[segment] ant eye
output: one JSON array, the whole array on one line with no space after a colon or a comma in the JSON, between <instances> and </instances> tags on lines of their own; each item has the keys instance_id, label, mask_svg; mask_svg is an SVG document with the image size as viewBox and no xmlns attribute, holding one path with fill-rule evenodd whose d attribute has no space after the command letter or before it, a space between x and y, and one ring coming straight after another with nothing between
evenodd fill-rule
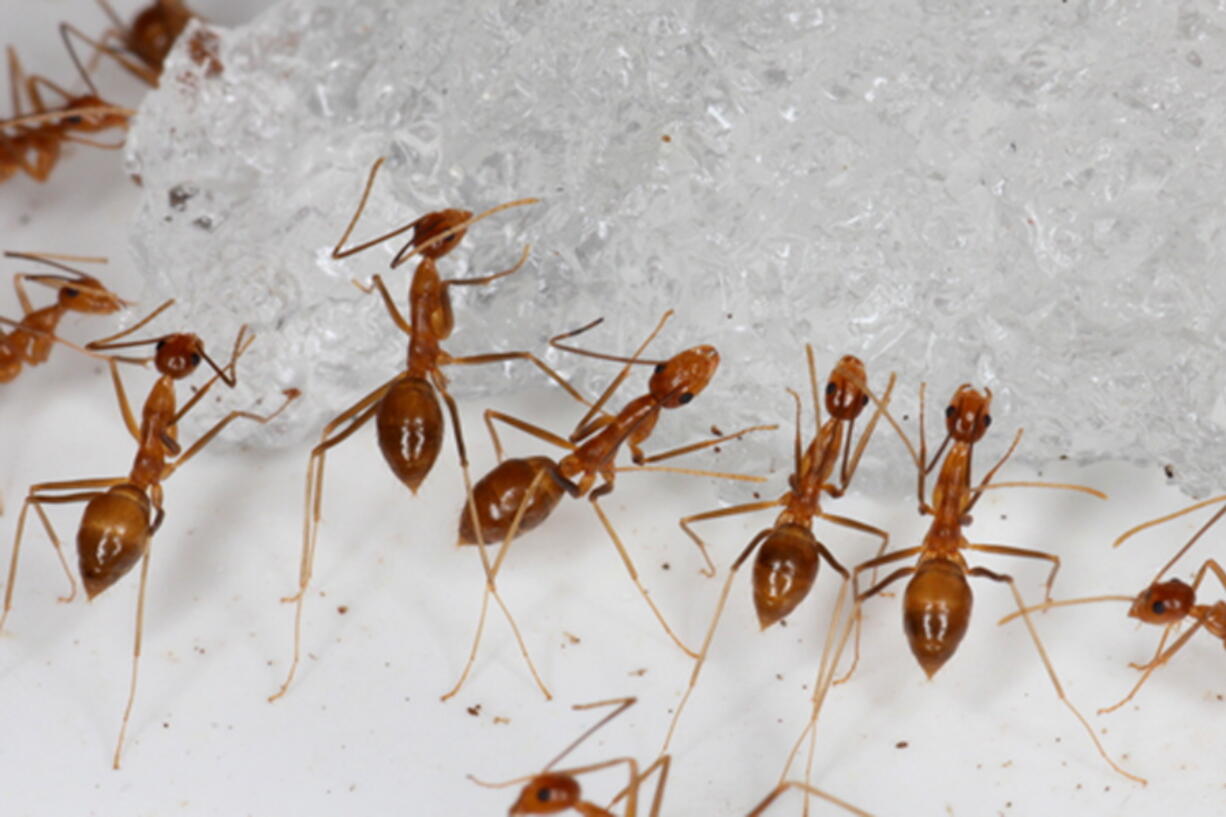
<instances>
[{"instance_id":1,"label":"ant eye","mask_svg":"<svg viewBox=\"0 0 1226 817\"><path fill-rule=\"evenodd\" d=\"M869 402L869 398L867 395L863 395L861 401L861 406L866 406Z\"/></svg>"},{"instance_id":2,"label":"ant eye","mask_svg":"<svg viewBox=\"0 0 1226 817\"><path fill-rule=\"evenodd\" d=\"M191 357L192 365L197 367L201 361L201 355L198 353L192 353Z\"/></svg>"},{"instance_id":3,"label":"ant eye","mask_svg":"<svg viewBox=\"0 0 1226 817\"><path fill-rule=\"evenodd\" d=\"M983 425L985 429L991 425L992 419L991 415L985 415L983 418Z\"/></svg>"},{"instance_id":4,"label":"ant eye","mask_svg":"<svg viewBox=\"0 0 1226 817\"><path fill-rule=\"evenodd\" d=\"M1165 606L1162 601L1158 600L1159 601L1154 601L1151 608L1154 613L1159 615L1165 613Z\"/></svg>"},{"instance_id":5,"label":"ant eye","mask_svg":"<svg viewBox=\"0 0 1226 817\"><path fill-rule=\"evenodd\" d=\"M73 287L64 287L62 291L66 297L75 297L79 295L79 290Z\"/></svg>"},{"instance_id":6,"label":"ant eye","mask_svg":"<svg viewBox=\"0 0 1226 817\"><path fill-rule=\"evenodd\" d=\"M654 373L657 374L661 373L665 368L665 363L658 363L654 368Z\"/></svg>"},{"instance_id":7,"label":"ant eye","mask_svg":"<svg viewBox=\"0 0 1226 817\"><path fill-rule=\"evenodd\" d=\"M836 384L832 381L828 383L826 389L826 396L832 396L836 393L837 389Z\"/></svg>"},{"instance_id":8,"label":"ant eye","mask_svg":"<svg viewBox=\"0 0 1226 817\"><path fill-rule=\"evenodd\" d=\"M552 793L550 789L546 788L540 788L537 793L537 799L541 802L549 802L552 798Z\"/></svg>"},{"instance_id":9,"label":"ant eye","mask_svg":"<svg viewBox=\"0 0 1226 817\"><path fill-rule=\"evenodd\" d=\"M68 116L65 120L68 124L73 125L78 125L83 122L83 118L80 116Z\"/></svg>"},{"instance_id":10,"label":"ant eye","mask_svg":"<svg viewBox=\"0 0 1226 817\"><path fill-rule=\"evenodd\" d=\"M685 405L689 403L693 398L694 394L686 392L680 395L678 400L681 405Z\"/></svg>"},{"instance_id":11,"label":"ant eye","mask_svg":"<svg viewBox=\"0 0 1226 817\"><path fill-rule=\"evenodd\" d=\"M157 342L156 347L156 351L161 351L166 344L166 340L162 339Z\"/></svg>"},{"instance_id":12,"label":"ant eye","mask_svg":"<svg viewBox=\"0 0 1226 817\"><path fill-rule=\"evenodd\" d=\"M952 419L956 411L955 407L952 405L950 405L946 408L945 415L947 419Z\"/></svg>"}]
</instances>

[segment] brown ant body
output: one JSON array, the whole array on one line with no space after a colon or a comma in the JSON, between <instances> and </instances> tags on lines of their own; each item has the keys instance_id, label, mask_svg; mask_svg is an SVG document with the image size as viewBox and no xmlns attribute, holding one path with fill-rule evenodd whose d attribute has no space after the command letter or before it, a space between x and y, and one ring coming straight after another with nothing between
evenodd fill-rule
<instances>
[{"instance_id":1,"label":"brown ant body","mask_svg":"<svg viewBox=\"0 0 1226 817\"><path fill-rule=\"evenodd\" d=\"M1064 488L1084 492L1105 499L1103 493L1081 486L1031 482L989 483L1020 443L1020 428L1008 449L973 490L971 486L972 451L990 426L991 389L981 393L968 385L959 386L946 411L947 436L929 465L923 428L924 390L920 391L920 450L918 454L886 409L887 417L905 442L917 466L920 510L934 518L921 545L890 552L856 566L851 579L856 590L862 572L916 556L916 565L899 568L854 598L856 607L904 577L911 577L903 596L903 624L912 651L925 673L931 678L953 655L968 628L973 599L967 577L979 577L1008 584L1059 699L1070 709L1091 738L1102 757L1120 774L1143 783L1142 779L1123 770L1106 753L1089 724L1065 694L1011 576L968 564L963 552L970 550L995 554L1047 560L1053 564L1046 583L1048 597L1060 561L1054 554L1002 545L969 543L962 530L971 520L970 512L986 489L1022 485ZM948 445L948 449L929 502L924 499L924 479ZM849 616L843 638L857 616Z\"/></svg>"},{"instance_id":2,"label":"brown ant body","mask_svg":"<svg viewBox=\"0 0 1226 817\"><path fill-rule=\"evenodd\" d=\"M720 356L713 347L704 345L687 349L667 360L644 361L639 357L672 314L670 310L630 359L561 345L559 340L593 328L600 320L551 341L551 345L574 353L622 362L626 364L567 438L501 412L486 410L485 417L500 463L474 485L459 521L459 543L477 545L485 561L485 544L501 540L501 548L491 567L486 563L487 580L479 620L469 659L456 685L442 698L447 699L459 692L471 670L482 635L490 595L496 597L514 631L539 687L548 699L549 694L533 666L513 621L497 593L495 581L512 540L545 521L564 495L586 497L614 545L633 582L668 636L688 655L698 657L676 635L642 583L627 550L598 501L614 490L616 471L614 461L623 444L630 449L637 469L664 470L753 481L760 479L737 475L652 467L648 464L734 439L752 431L769 429L775 426L759 426L646 457L639 447L653 432L661 411L686 405L705 388L718 366ZM492 423L495 419L568 451L559 461L544 456L502 459L502 447ZM615 415L601 414L601 409L627 376L633 363L654 366L647 393L630 401Z\"/></svg>"},{"instance_id":3,"label":"brown ant body","mask_svg":"<svg viewBox=\"0 0 1226 817\"><path fill-rule=\"evenodd\" d=\"M1215 524L1226 514L1224 505L1193 535L1161 569L1148 586L1135 596L1107 595L1047 602L1028 608L1027 612L1101 601L1123 601L1131 603L1128 616L1145 623L1164 626L1164 631L1151 659L1144 664L1130 663L1131 667L1143 673L1126 696L1115 704L1098 710L1099 715L1114 711L1132 700L1155 670L1167 662L1202 628L1226 646L1226 600L1205 604L1197 604L1197 592L1206 576L1211 572L1226 590L1226 572L1215 559L1207 559L1197 571L1191 585L1177 578L1162 580L1162 576ZM1114 547L1143 530L1213 504L1223 503L1225 495L1198 502L1188 507L1134 527L1116 539ZM1192 620L1192 626L1167 647L1168 641L1185 620ZM1015 613L1001 620L1002 625L1020 614Z\"/></svg>"},{"instance_id":4,"label":"brown ant body","mask_svg":"<svg viewBox=\"0 0 1226 817\"><path fill-rule=\"evenodd\" d=\"M0 122L0 183L21 171L40 182L46 181L60 158L62 146L66 143L84 144L104 149L119 149L124 142L106 143L91 139L88 135L116 128L125 128L133 111L106 103L98 94L87 74L82 69L81 74L89 87L89 94L75 95L41 75L24 76L15 49L9 45L8 56L13 117ZM59 107L50 107L44 102L40 88L50 89L64 100ZM24 114L21 100L23 84L34 113Z\"/></svg>"},{"instance_id":5,"label":"brown ant body","mask_svg":"<svg viewBox=\"0 0 1226 817\"><path fill-rule=\"evenodd\" d=\"M95 278L62 262L104 262L106 259L36 253L5 252L5 257L41 263L60 270L62 274L42 273L20 273L14 276L14 285L23 313L20 321L0 320L13 328L6 334L0 330L0 383L10 382L18 376L24 366L40 365L49 358L53 344L58 341L75 347L55 334L59 324L68 312L103 315L117 312L126 302L108 290ZM25 280L51 287L57 291L55 303L35 309L24 287Z\"/></svg>"},{"instance_id":6,"label":"brown ant body","mask_svg":"<svg viewBox=\"0 0 1226 817\"><path fill-rule=\"evenodd\" d=\"M78 530L77 539L79 570L86 594L91 599L111 586L141 561L141 576L138 596L131 685L113 758L113 768L119 768L125 733L135 696L151 541L164 519L162 483L210 442L228 424L239 417L267 423L298 395L295 389L285 391L286 403L266 417L243 411L232 411L184 451L177 439L177 425L218 380L234 387L236 362L253 339L241 328L228 364L219 368L205 352L202 341L193 334L175 333L140 341L119 340L142 327L172 304L170 300L129 329L87 345L90 350L106 350L151 344L157 346L152 360L160 374L143 406L139 425L132 412L113 356L108 361L124 423L139 446L128 476L39 483L31 485L18 520L0 623L0 632L11 608L22 536L27 512L33 505L68 576L71 592L60 601L69 601L76 596L76 584L56 534L42 505L87 502ZM175 383L191 375L204 360L215 372L181 407L176 407Z\"/></svg>"},{"instance_id":7,"label":"brown ant body","mask_svg":"<svg viewBox=\"0 0 1226 817\"><path fill-rule=\"evenodd\" d=\"M886 532L856 520L822 511L822 494L837 498L846 492L882 411L879 407L856 442L853 424L869 400L864 386L866 378L863 362L851 355L841 358L828 379L824 400L830 418L822 424L813 349L806 344L806 356L816 427L814 436L802 453L799 395L790 391L797 404L793 465L788 491L777 499L734 506L683 518L680 524L705 553L705 545L688 523L783 507L773 525L757 533L732 564L684 696L677 707L662 748L666 750L703 666L736 574L751 554L757 553L753 569L753 599L760 627L764 630L791 613L808 594L816 580L821 558L846 580L850 574L811 531L816 518L881 538L878 556L884 552L889 538ZM888 405L894 382L893 374L882 397L882 406Z\"/></svg>"},{"instance_id":8,"label":"brown ant body","mask_svg":"<svg viewBox=\"0 0 1226 817\"><path fill-rule=\"evenodd\" d=\"M525 783L518 797L508 812L511 817L526 815L571 814L581 817L615 817L613 809L622 799L626 801L623 817L638 817L641 790L645 781L658 771L660 776L646 817L659 817L672 759L667 755L662 756L640 772L637 761L630 757L622 757L568 769L552 771L553 767L594 733L634 704L636 698L624 698L574 705L572 709L580 711L606 706L617 705L613 711L583 733L538 773L496 784L484 782L469 776L477 784L491 789ZM627 771L628 783L613 799L608 806L602 807L583 798L579 777L623 764Z\"/></svg>"},{"instance_id":9,"label":"brown ant body","mask_svg":"<svg viewBox=\"0 0 1226 817\"><path fill-rule=\"evenodd\" d=\"M448 391L443 366L497 363L515 360L530 360L580 402L587 402L556 372L530 352L505 352L459 357L448 354L440 345L452 332L454 321L448 287L484 285L517 272L527 259L528 247L513 268L479 278L443 280L435 263L458 245L471 224L510 207L533 203L537 199L523 199L495 207L475 217L470 211L451 209L430 213L378 237L349 248L344 247L366 205L383 158L373 163L357 209L331 254L334 259L346 258L411 230L413 235L396 255L391 268L397 268L415 254L422 255L409 288L409 317L402 315L378 273L366 292L377 290L394 324L409 337L405 369L358 401L327 424L310 456L306 475L304 528L298 592L282 601L296 604L293 657L285 681L270 700L283 696L293 680L300 658L302 612L305 595L311 579L322 506L323 477L326 453L373 419L376 425L380 449L391 471L414 495L430 471L442 446L444 422L438 398L441 394L449 414L458 455L467 485L467 456L456 403Z\"/></svg>"}]
</instances>

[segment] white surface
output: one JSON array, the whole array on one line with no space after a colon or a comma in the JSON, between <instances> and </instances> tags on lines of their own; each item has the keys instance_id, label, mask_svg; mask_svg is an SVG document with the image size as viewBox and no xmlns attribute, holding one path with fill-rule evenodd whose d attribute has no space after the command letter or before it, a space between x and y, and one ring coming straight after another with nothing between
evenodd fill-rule
<instances>
[{"instance_id":1,"label":"white surface","mask_svg":"<svg viewBox=\"0 0 1226 817\"><path fill-rule=\"evenodd\" d=\"M591 741L575 761L621 755L653 757L691 666L650 618L590 510L572 501L513 549L501 586L557 699L545 704L532 685L503 621L493 615L475 675L456 702L438 702L461 668L475 622L481 582L475 553L451 547L462 492L449 445L419 497L410 499L381 462L371 433L359 433L330 459L316 583L307 611L306 648L311 654L287 698L268 705L289 658L291 609L276 602L295 582L305 450L274 454L204 454L166 484L168 517L154 544L141 681L122 772L108 768L128 680L136 574L89 604L58 605L64 581L39 529L30 529L13 612L0 645L0 782L5 814L504 814L515 793L478 789L464 774L499 780L533 772L593 719L565 709L570 703L633 693L641 704ZM1213 814L1224 795L1220 647L1201 634L1124 710L1099 719L1092 710L1121 698L1135 678L1126 661L1148 659L1159 633L1128 622L1121 604L1054 612L1039 622L1066 686L1120 762L1152 780L1145 790L1111 773L1055 698L1022 628L993 626L1011 604L1004 589L979 582L975 618L958 655L929 683L911 658L900 630L896 598L869 604L863 663L852 685L836 690L823 718L817 781L875 814ZM781 628L757 634L745 576L737 583L710 662L674 745L676 764L664 810L667 815L742 814L770 788L807 712L807 696L834 584L824 569L817 593ZM977 510L973 538L1053 550L1066 559L1056 595L1138 591L1196 523L1183 521L1112 552L1109 542L1128 525L1184 504L1181 495L1162 486L1158 468L1046 468L1044 477L1092 483L1113 495L1109 504L1071 494L1015 490L988 495ZM4 387L0 407L0 486L7 504L0 526L7 555L20 498L30 482L122 474L133 456L102 366L59 349L49 364ZM135 196L114 155L79 149L44 186L11 179L0 194L0 232L5 247L111 255L109 280L122 295L135 285L124 256L124 222ZM659 603L692 645L700 641L719 583L697 576L698 557L674 524L676 516L714 506L714 492L703 480L626 475L607 504ZM63 73L52 25L59 18L98 20L86 4L2 4L8 37L19 42L28 67ZM923 531L911 498L852 496L829 507L887 528L899 547L917 542ZM564 431L578 414L552 392L492 404ZM767 517L706 527L722 569ZM994 558L983 563L1015 574L1026 597L1038 598L1043 567ZM492 464L475 403L463 407L477 474ZM819 534L848 564L869 557L873 543L824 529ZM68 319L63 333L84 341L111 331L104 319ZM1186 577L1201 559L1222 552L1217 531L1176 572ZM686 409L727 428L722 407L701 397ZM52 518L69 541L80 510L55 509ZM1027 418L997 414L992 433L1004 436ZM542 452L536 441L508 437L514 455ZM0 284L0 314L15 314L16 298ZM785 475L775 473L762 495L782 493ZM730 448L707 467L737 468ZM132 374L130 391L146 389L151 377ZM791 446L789 428L773 437L781 452ZM772 813L796 813L794 794ZM840 350L818 350L824 367Z\"/></svg>"}]
</instances>

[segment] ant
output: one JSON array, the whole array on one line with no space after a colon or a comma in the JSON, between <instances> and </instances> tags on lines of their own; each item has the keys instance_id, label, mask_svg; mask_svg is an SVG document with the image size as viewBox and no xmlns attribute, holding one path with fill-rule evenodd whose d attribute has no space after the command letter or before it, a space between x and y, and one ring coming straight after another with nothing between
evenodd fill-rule
<instances>
[{"instance_id":1,"label":"ant","mask_svg":"<svg viewBox=\"0 0 1226 817\"><path fill-rule=\"evenodd\" d=\"M95 57L105 54L115 60L120 66L151 87L157 88L166 56L182 32L196 15L180 0L155 0L137 14L130 26L126 26L107 0L96 0L113 25L97 40L90 38L70 23L60 23L61 35L75 62L76 56L68 36L72 34L95 48ZM209 70L213 74L219 73L221 69L214 53L206 53L210 36L215 43L216 36L204 32L192 42L192 57L200 64L209 56L212 60ZM120 49L107 44L111 40L119 41Z\"/></svg>"},{"instance_id":2,"label":"ant","mask_svg":"<svg viewBox=\"0 0 1226 817\"><path fill-rule=\"evenodd\" d=\"M675 712L662 748L666 750L703 667L736 573L753 552L757 551L753 572L754 605L762 631L791 613L806 596L815 582L822 557L846 580L849 573L811 531L815 518L880 537L879 557L888 546L888 533L865 523L823 511L820 504L823 493L835 499L845 494L883 409L889 402L896 379L892 373L881 403L857 441L854 434L855 421L870 399L862 386L866 381L865 367L859 359L848 354L839 360L826 383L825 402L830 419L822 423L813 347L805 344L810 388L815 417L815 435L803 452L800 433L801 397L789 388L796 405L793 472L789 477L789 490L777 499L744 504L684 517L679 524L706 554L705 545L688 523L783 507L773 525L756 534L731 566L686 691Z\"/></svg>"},{"instance_id":3,"label":"ant","mask_svg":"<svg viewBox=\"0 0 1226 817\"><path fill-rule=\"evenodd\" d=\"M1196 593L1207 574L1211 571L1226 590L1226 572L1215 559L1207 559L1197 571L1191 585L1175 577L1162 582L1163 575L1215 524L1226 514L1224 505L1199 529L1159 571L1149 585L1136 596L1106 595L1048 602L1029 608L1027 612L1101 601L1124 601L1132 603L1127 615L1148 624L1164 625L1164 631L1152 658L1144 664L1130 663L1131 667L1143 673L1128 694L1115 704L1097 710L1100 715L1114 711L1131 701L1156 669L1164 664L1187 643L1196 631L1202 627L1226 646L1226 600L1210 604L1196 604ZM1125 532L1112 544L1117 547L1136 533L1207 506L1223 502L1226 496L1219 496L1196 503L1186 508L1139 525ZM1167 641L1186 619L1192 619L1193 625L1167 648ZM1016 613L1001 619L1002 625L1017 617Z\"/></svg>"},{"instance_id":4,"label":"ant","mask_svg":"<svg viewBox=\"0 0 1226 817\"><path fill-rule=\"evenodd\" d=\"M139 425L132 412L116 362L147 363L146 359L107 358L124 424L139 447L128 476L39 483L31 485L19 515L0 620L0 632L11 609L21 542L27 513L33 505L68 576L71 592L60 601L70 601L76 596L77 586L62 552L60 541L42 505L87 502L78 530L77 543L80 575L87 597L92 600L141 562L130 690L113 756L113 768L119 769L124 738L135 697L151 542L164 520L162 483L207 445L233 420L243 418L267 424L300 394L294 389L285 390L283 405L264 417L247 411L232 411L184 450L178 441L177 426L184 416L201 401L218 380L232 388L236 382L235 366L255 337L240 328L227 366L219 367L205 351L202 341L192 333L173 333L142 340L121 340L149 323L174 303L172 299L126 330L86 345L94 352L154 344L153 362L160 375L145 401ZM190 376L205 361L215 373L180 407L176 408L175 382Z\"/></svg>"},{"instance_id":5,"label":"ant","mask_svg":"<svg viewBox=\"0 0 1226 817\"><path fill-rule=\"evenodd\" d=\"M544 523L565 493L577 499L585 496L611 539L634 584L667 634L688 656L699 657L679 639L643 585L630 556L598 500L612 492L618 470L658 470L760 482L763 478L653 466L649 464L715 445L775 426L758 426L646 457L640 447L653 431L662 410L685 406L706 387L719 364L719 353L709 344L686 349L667 360L644 360L641 355L673 313L669 309L630 359L560 344L560 340L586 331L600 323L601 319L550 341L552 346L572 353L624 363L623 368L566 438L497 410L485 410L485 418L500 463L473 486L459 523L459 544L478 544L487 575L481 611L469 658L457 683L442 699L447 700L460 690L473 666L484 628L489 596L494 595L509 622L538 686L547 698L551 697L533 665L513 620L494 584L513 538ZM544 456L502 459L503 450L492 420L497 420L568 451L559 461ZM636 364L654 366L647 393L627 403L616 416L601 413L601 409ZM615 468L613 462L623 444L630 448L635 467ZM485 554L485 543L502 539L501 549L490 567Z\"/></svg>"},{"instance_id":6,"label":"ant","mask_svg":"<svg viewBox=\"0 0 1226 817\"><path fill-rule=\"evenodd\" d=\"M1080 491L1106 500L1105 494L1085 486L1032 482L1004 482L988 485L1019 444L1023 432L1019 428L1009 448L975 488L971 487L972 451L991 425L991 390L978 391L964 383L956 391L945 412L947 436L928 464L924 429L924 385L920 389L920 448L919 453L885 408L884 413L904 441L919 471L917 485L921 513L932 515L932 523L920 546L901 549L871 559L854 567L852 578L856 608L900 579L911 576L903 595L904 628L913 654L929 679L952 657L968 627L973 599L967 576L985 578L1008 585L1059 699L1073 712L1107 763L1120 774L1144 784L1144 780L1123 770L1106 753L1090 725L1064 693L1012 576L968 564L963 552L968 550L1049 561L1053 564L1046 583L1046 599L1060 564L1059 556L1045 552L995 544L971 544L961 530L972 521L970 513L986 489L1016 486L1054 487ZM858 591L861 572L912 557L917 557L916 565L899 568L863 592ZM948 445L949 449L939 472L930 505L924 498L924 481ZM848 616L847 629L857 616Z\"/></svg>"},{"instance_id":7,"label":"ant","mask_svg":"<svg viewBox=\"0 0 1226 817\"><path fill-rule=\"evenodd\" d=\"M283 696L290 687L300 660L302 614L305 595L311 579L322 506L323 477L326 453L374 419L380 448L391 470L414 495L432 468L442 445L444 420L437 396L441 395L450 416L458 457L467 484L468 460L456 403L448 391L443 366L499 363L519 359L531 361L581 403L588 403L563 377L530 352L516 351L457 357L446 352L439 344L451 334L454 324L449 287L484 285L517 272L527 260L529 248L525 247L518 263L506 270L477 278L441 279L435 263L458 245L471 225L507 208L536 203L538 199L522 199L500 205L475 216L467 210L451 209L429 213L398 228L352 247L344 248L364 209L384 158L380 158L372 165L356 211L331 254L334 259L343 259L412 230L412 236L391 262L393 270L415 254L422 255L409 288L408 318L402 315L379 274L374 275L370 286L358 285L364 292L378 292L394 324L409 337L406 368L342 412L324 427L318 444L311 450L306 477L303 543L297 593L281 600L296 605L293 656L286 678L270 702Z\"/></svg>"},{"instance_id":8,"label":"ant","mask_svg":"<svg viewBox=\"0 0 1226 817\"><path fill-rule=\"evenodd\" d=\"M62 144L72 142L112 150L121 148L124 142L102 143L84 135L116 128L125 128L134 111L106 103L99 95L87 73L78 64L78 68L89 89L88 94L74 95L52 81L40 75L24 76L15 48L8 46L8 60L13 117L0 122L0 183L22 170L37 182L45 182L59 159ZM48 89L63 98L63 104L56 108L47 107L39 87ZM34 112L30 114L23 114L21 99L23 83Z\"/></svg>"},{"instance_id":9,"label":"ant","mask_svg":"<svg viewBox=\"0 0 1226 817\"><path fill-rule=\"evenodd\" d=\"M573 768L551 771L553 767L594 733L636 703L634 696L574 705L573 710L580 711L616 705L615 709L583 733L538 773L499 783L484 782L469 774L469 779L486 788L499 788L526 783L509 812L511 816L571 813L584 817L614 817L611 809L623 799L627 800L623 817L638 816L640 790L647 779L658 770L660 774L647 817L658 817L666 787L671 761L670 755L662 755L640 773L637 762L632 757L622 757ZM626 764L628 783L605 808L582 798L581 786L577 777L616 766Z\"/></svg>"},{"instance_id":10,"label":"ant","mask_svg":"<svg viewBox=\"0 0 1226 817\"><path fill-rule=\"evenodd\" d=\"M56 335L57 326L68 312L91 314L111 314L130 304L111 292L94 277L60 262L69 261L80 263L105 263L107 259L44 253L30 253L6 251L4 257L35 262L55 268L66 274L38 273L19 273L14 276L14 285L23 313L20 322L0 317L0 322L14 327L8 334L0 332L0 383L12 381L19 375L24 365L32 366L42 364L49 358L53 344L57 341L89 354L87 350ZM35 310L23 284L26 280L56 289L56 301L48 306Z\"/></svg>"}]
</instances>

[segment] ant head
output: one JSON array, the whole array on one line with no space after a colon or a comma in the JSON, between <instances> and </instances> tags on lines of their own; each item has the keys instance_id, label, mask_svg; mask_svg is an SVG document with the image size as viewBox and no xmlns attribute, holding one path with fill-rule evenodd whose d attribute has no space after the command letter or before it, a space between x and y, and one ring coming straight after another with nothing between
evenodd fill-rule
<instances>
[{"instance_id":1,"label":"ant head","mask_svg":"<svg viewBox=\"0 0 1226 817\"><path fill-rule=\"evenodd\" d=\"M980 393L967 383L959 387L946 410L946 424L949 435L959 442L973 443L978 441L983 437L991 423L991 416L989 412L992 396L991 390L985 388L984 393Z\"/></svg>"},{"instance_id":2,"label":"ant head","mask_svg":"<svg viewBox=\"0 0 1226 817\"><path fill-rule=\"evenodd\" d=\"M573 808L580 801L580 785L571 775L556 773L545 773L535 777L525 786L516 802L509 811L510 816L521 815L554 814Z\"/></svg>"},{"instance_id":3,"label":"ant head","mask_svg":"<svg viewBox=\"0 0 1226 817\"><path fill-rule=\"evenodd\" d=\"M195 335L187 332L168 335L157 341L154 361L157 369L161 374L177 379L182 379L192 374L203 360L203 342Z\"/></svg>"},{"instance_id":4,"label":"ant head","mask_svg":"<svg viewBox=\"0 0 1226 817\"><path fill-rule=\"evenodd\" d=\"M473 213L467 210L447 209L426 214L417 223L411 245L416 247L421 245L435 236L472 218ZM421 254L427 258L436 259L443 257L458 245L466 233L466 229L462 229L421 250Z\"/></svg>"},{"instance_id":5,"label":"ant head","mask_svg":"<svg viewBox=\"0 0 1226 817\"><path fill-rule=\"evenodd\" d=\"M719 354L713 346L703 345L683 351L665 362L657 364L650 380L649 387L650 393L665 408L674 408L687 404L706 387L719 364Z\"/></svg>"},{"instance_id":6,"label":"ant head","mask_svg":"<svg viewBox=\"0 0 1226 817\"><path fill-rule=\"evenodd\" d=\"M116 128L127 127L128 118L126 114L115 111L105 112L71 113L77 109L98 108L108 108L112 105L96 95L84 95L70 99L67 107L68 113L57 120L65 131L84 133L94 133Z\"/></svg>"},{"instance_id":7,"label":"ant head","mask_svg":"<svg viewBox=\"0 0 1226 817\"><path fill-rule=\"evenodd\" d=\"M109 291L96 279L90 276L81 275L76 279L58 286L57 299L59 306L71 311L92 314L110 314L119 310L125 304L120 298Z\"/></svg>"},{"instance_id":8,"label":"ant head","mask_svg":"<svg viewBox=\"0 0 1226 817\"><path fill-rule=\"evenodd\" d=\"M1140 593L1133 603L1128 615L1152 624L1169 624L1179 620L1186 616L1195 603L1195 593L1191 586L1178 579L1171 579L1166 581L1153 584Z\"/></svg>"},{"instance_id":9,"label":"ant head","mask_svg":"<svg viewBox=\"0 0 1226 817\"><path fill-rule=\"evenodd\" d=\"M143 59L160 71L166 55L191 18L191 13L180 0L158 0L138 14L131 24L128 46Z\"/></svg>"},{"instance_id":10,"label":"ant head","mask_svg":"<svg viewBox=\"0 0 1226 817\"><path fill-rule=\"evenodd\" d=\"M866 404L870 401L862 386L866 383L866 372L863 363L857 358L851 355L845 355L840 359L831 373L825 390L825 402L828 413L839 420L854 420Z\"/></svg>"}]
</instances>

